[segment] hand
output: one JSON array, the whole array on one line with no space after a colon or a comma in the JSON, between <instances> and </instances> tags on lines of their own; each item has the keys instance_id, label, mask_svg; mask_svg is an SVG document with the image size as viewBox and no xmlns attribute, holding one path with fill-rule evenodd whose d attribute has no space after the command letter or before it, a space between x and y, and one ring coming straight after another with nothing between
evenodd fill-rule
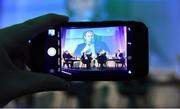
<instances>
[{"instance_id":1,"label":"hand","mask_svg":"<svg viewBox=\"0 0 180 109\"><path fill-rule=\"evenodd\" d=\"M88 51L90 51L90 45L87 44L83 50L82 49L81 54L86 53Z\"/></svg>"},{"instance_id":2,"label":"hand","mask_svg":"<svg viewBox=\"0 0 180 109\"><path fill-rule=\"evenodd\" d=\"M14 59L20 62L24 61L23 57L25 53L26 44L28 40L28 39L32 39L32 38L37 36L40 33L45 31L51 26L57 26L62 24L63 23L68 21L67 17L54 14L49 14L47 15L41 16L27 21L23 23L8 27L0 30L0 107L4 106L6 104L13 99L19 96L32 93L44 91L66 90L68 87L68 83L64 80L60 78L51 75L26 71L18 69L14 63Z\"/></svg>"}]
</instances>

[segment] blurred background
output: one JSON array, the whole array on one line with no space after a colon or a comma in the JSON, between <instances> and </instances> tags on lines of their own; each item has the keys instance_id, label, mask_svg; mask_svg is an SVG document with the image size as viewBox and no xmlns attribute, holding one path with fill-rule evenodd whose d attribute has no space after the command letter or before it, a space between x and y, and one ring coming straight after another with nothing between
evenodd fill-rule
<instances>
[{"instance_id":1,"label":"blurred background","mask_svg":"<svg viewBox=\"0 0 180 109\"><path fill-rule=\"evenodd\" d=\"M148 77L143 80L138 81L120 82L109 81L97 82L73 82L70 90L65 92L60 91L52 92L44 92L26 96L18 98L9 103L6 107L180 107L179 101L180 99L180 84L179 80L180 76L180 47L178 47L180 39L180 0L0 0L0 28L2 28L15 24L23 22L34 17L49 13L55 13L69 16L71 21L94 21L117 20L127 20L131 21L134 20L144 22L148 26L149 30L149 38L150 46L149 51L150 55L149 60L150 73Z\"/></svg>"}]
</instances>

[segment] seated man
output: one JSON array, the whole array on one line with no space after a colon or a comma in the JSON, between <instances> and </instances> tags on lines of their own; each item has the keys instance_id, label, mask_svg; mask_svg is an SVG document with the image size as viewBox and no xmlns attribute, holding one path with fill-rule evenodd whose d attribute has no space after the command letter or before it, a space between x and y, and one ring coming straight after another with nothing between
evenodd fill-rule
<instances>
[{"instance_id":1,"label":"seated man","mask_svg":"<svg viewBox=\"0 0 180 109\"><path fill-rule=\"evenodd\" d=\"M115 67L117 67L119 63L123 65L120 67L123 67L125 66L125 56L124 58L123 53L120 52L120 50L118 50L115 55L116 59L119 59L114 62L116 63Z\"/></svg>"},{"instance_id":2,"label":"seated man","mask_svg":"<svg viewBox=\"0 0 180 109\"><path fill-rule=\"evenodd\" d=\"M107 59L106 52L104 50L98 53L97 54L97 59L96 57L98 64L100 64L100 68L103 68L105 63L106 66Z\"/></svg>"},{"instance_id":3,"label":"seated man","mask_svg":"<svg viewBox=\"0 0 180 109\"><path fill-rule=\"evenodd\" d=\"M86 68L90 68L92 66L90 66L92 58L91 55L92 57L92 53L88 54L85 52L84 51L82 57L81 55L81 60L83 64L86 64Z\"/></svg>"},{"instance_id":4,"label":"seated man","mask_svg":"<svg viewBox=\"0 0 180 109\"><path fill-rule=\"evenodd\" d=\"M73 57L67 50L65 52L64 50L63 57L64 61L63 66L63 68L66 64L69 69L69 63L72 69L73 65L73 61L70 61Z\"/></svg>"}]
</instances>

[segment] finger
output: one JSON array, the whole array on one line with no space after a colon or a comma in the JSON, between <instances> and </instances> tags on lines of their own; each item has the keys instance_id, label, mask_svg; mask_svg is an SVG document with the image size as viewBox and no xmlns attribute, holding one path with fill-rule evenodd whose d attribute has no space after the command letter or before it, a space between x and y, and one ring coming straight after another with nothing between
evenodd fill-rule
<instances>
[{"instance_id":1,"label":"finger","mask_svg":"<svg viewBox=\"0 0 180 109\"><path fill-rule=\"evenodd\" d=\"M55 14L47 14L27 21L23 23L11 26L0 30L0 42L4 44L3 45L9 48L13 47L14 45L19 43L20 44L34 37L38 34L46 30L51 27L58 26L68 21L68 17L63 16Z\"/></svg>"}]
</instances>

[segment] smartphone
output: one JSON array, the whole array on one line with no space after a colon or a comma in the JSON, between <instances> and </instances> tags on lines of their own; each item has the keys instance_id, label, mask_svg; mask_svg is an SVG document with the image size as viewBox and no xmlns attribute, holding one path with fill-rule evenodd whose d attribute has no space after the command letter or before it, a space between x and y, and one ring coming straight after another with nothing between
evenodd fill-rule
<instances>
[{"instance_id":1,"label":"smartphone","mask_svg":"<svg viewBox=\"0 0 180 109\"><path fill-rule=\"evenodd\" d=\"M145 24L141 22L129 21L106 21L104 22L69 22L56 27L51 27L46 31L40 34L37 37L30 40L28 42L30 46L30 67L32 71L38 72L42 72L46 73L63 78L67 80L74 81L85 81L112 80L116 81L127 80L140 79L145 78L148 74L149 70L148 47L148 29Z\"/></svg>"}]
</instances>

